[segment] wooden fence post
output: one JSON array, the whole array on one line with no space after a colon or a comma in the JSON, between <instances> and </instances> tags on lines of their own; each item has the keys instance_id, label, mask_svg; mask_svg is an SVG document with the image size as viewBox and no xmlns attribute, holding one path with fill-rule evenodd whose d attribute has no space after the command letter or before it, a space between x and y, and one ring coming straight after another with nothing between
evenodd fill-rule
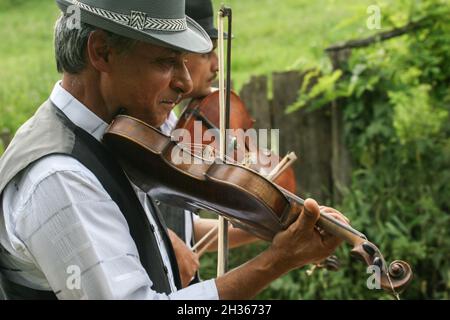
<instances>
[{"instance_id":1,"label":"wooden fence post","mask_svg":"<svg viewBox=\"0 0 450 320\"><path fill-rule=\"evenodd\" d=\"M272 112L270 104L268 98L268 87L267 82L268 80L266 76L252 76L249 82L244 85L241 90L239 95L246 105L249 111L252 116L256 121L255 125L256 129L263 128L267 129L272 128Z\"/></svg>"},{"instance_id":2,"label":"wooden fence post","mask_svg":"<svg viewBox=\"0 0 450 320\"><path fill-rule=\"evenodd\" d=\"M272 108L274 112L274 128L280 128L280 150L283 155L289 151L295 151L299 159L297 161L294 167L297 179L298 189L298 193L304 197L310 196L322 203L329 203L331 192L331 137L330 114L328 108L323 108L308 112L304 110L299 110L289 114L285 113L285 108L299 99L298 93L303 81L304 75L297 71L289 71L291 72L273 73L273 90Z\"/></svg>"}]
</instances>

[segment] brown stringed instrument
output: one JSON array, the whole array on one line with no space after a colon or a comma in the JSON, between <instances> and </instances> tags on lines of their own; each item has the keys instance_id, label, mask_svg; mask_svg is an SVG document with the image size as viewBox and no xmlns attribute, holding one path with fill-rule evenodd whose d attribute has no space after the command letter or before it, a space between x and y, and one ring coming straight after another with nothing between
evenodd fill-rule
<instances>
[{"instance_id":1,"label":"brown stringed instrument","mask_svg":"<svg viewBox=\"0 0 450 320\"><path fill-rule=\"evenodd\" d=\"M236 226L248 231L261 238L270 241L276 233L287 228L297 217L304 203L304 200L270 181L257 172L242 165L224 162L219 159L202 159L191 152L191 148L179 144L158 130L137 119L124 115L119 115L113 121L102 139L121 160L124 167L131 180L143 190L156 198L167 201L174 205L193 210L200 208L215 212L226 217ZM387 265L379 249L361 233L335 219L325 212L322 212L316 225L324 230L341 238L354 246L351 253L370 266L374 265L380 268L380 284L382 288L395 294L402 290L412 278L412 271L408 263L398 260Z\"/></svg>"}]
</instances>

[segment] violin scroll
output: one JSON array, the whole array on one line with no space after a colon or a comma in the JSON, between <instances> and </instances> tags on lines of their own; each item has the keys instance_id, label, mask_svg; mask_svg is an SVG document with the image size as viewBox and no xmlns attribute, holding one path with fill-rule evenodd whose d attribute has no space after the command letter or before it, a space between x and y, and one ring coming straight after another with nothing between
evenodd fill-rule
<instances>
[{"instance_id":1,"label":"violin scroll","mask_svg":"<svg viewBox=\"0 0 450 320\"><path fill-rule=\"evenodd\" d=\"M377 266L380 270L380 287L389 292L396 294L400 293L409 283L412 279L413 274L410 266L407 262L400 260L395 260L388 266L379 249L372 243L368 241L363 241L355 246L351 251L351 255L366 263L369 266Z\"/></svg>"}]
</instances>

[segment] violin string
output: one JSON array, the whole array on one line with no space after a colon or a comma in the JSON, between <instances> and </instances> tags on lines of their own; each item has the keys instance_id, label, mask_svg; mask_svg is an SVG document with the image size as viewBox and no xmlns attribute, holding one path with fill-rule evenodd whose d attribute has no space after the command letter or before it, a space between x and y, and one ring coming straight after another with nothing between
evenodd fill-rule
<instances>
[{"instance_id":1,"label":"violin string","mask_svg":"<svg viewBox=\"0 0 450 320\"><path fill-rule=\"evenodd\" d=\"M191 151L197 156L202 157L200 158L205 159L204 155L205 150L209 148L211 152L216 151L216 149L210 145L206 144L194 143L183 143L181 142L177 145L184 151L189 153L193 153ZM243 165L246 167L249 167L244 165L245 160L245 157L242 163L237 161L231 156L229 156L225 155L225 160L227 163L239 165ZM214 159L218 159L218 157L213 152L214 158Z\"/></svg>"},{"instance_id":2,"label":"violin string","mask_svg":"<svg viewBox=\"0 0 450 320\"><path fill-rule=\"evenodd\" d=\"M345 225L327 214L321 211L321 215L328 220L349 231L354 234L362 238L366 239L366 237L361 233L349 226ZM194 143L181 143L177 144L180 145L182 150L187 151L185 152L191 153L192 147L197 148L201 148L201 151L205 151L202 148L211 148L211 146L206 144ZM304 199L301 198L287 190L279 186L277 186L284 195L289 198L293 200L298 202L299 204L304 205ZM225 161L229 163L233 164L242 165L230 157L225 155ZM246 168L255 172L259 174L258 172L250 168ZM204 157L197 155L203 159ZM217 157L214 158L217 159Z\"/></svg>"},{"instance_id":3,"label":"violin string","mask_svg":"<svg viewBox=\"0 0 450 320\"><path fill-rule=\"evenodd\" d=\"M383 270L386 275L387 278L392 291L392 293L397 300L401 300L400 297L399 293L396 292L393 284L389 273L389 269L387 266L386 259L385 261L384 257L378 249L378 251L379 255L383 264L385 270Z\"/></svg>"},{"instance_id":4,"label":"violin string","mask_svg":"<svg viewBox=\"0 0 450 320\"><path fill-rule=\"evenodd\" d=\"M333 223L343 229L344 229L361 238L367 240L367 238L365 235L348 225L344 224L338 220L334 218L327 213L322 210L320 210L321 217ZM285 189L280 186L276 187L289 199L291 199L298 202L299 204L304 205L305 201L305 200Z\"/></svg>"},{"instance_id":5,"label":"violin string","mask_svg":"<svg viewBox=\"0 0 450 320\"><path fill-rule=\"evenodd\" d=\"M397 300L401 300L399 295L400 294L396 292L390 277L389 272L387 272L387 278L391 287L392 292L394 296Z\"/></svg>"}]
</instances>

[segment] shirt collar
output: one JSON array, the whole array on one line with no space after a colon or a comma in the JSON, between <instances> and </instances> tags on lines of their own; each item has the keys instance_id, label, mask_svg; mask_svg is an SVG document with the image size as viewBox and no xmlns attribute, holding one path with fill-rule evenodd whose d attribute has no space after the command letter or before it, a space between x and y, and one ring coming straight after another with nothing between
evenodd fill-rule
<instances>
[{"instance_id":1,"label":"shirt collar","mask_svg":"<svg viewBox=\"0 0 450 320\"><path fill-rule=\"evenodd\" d=\"M77 126L81 128L90 134L96 139L100 141L108 125L108 124L80 102L61 86L61 82L59 80L55 85L50 97L50 99L56 107L57 107Z\"/></svg>"},{"instance_id":2,"label":"shirt collar","mask_svg":"<svg viewBox=\"0 0 450 320\"><path fill-rule=\"evenodd\" d=\"M165 122L160 128L163 133L167 135L170 135L173 130L176 126L178 119L174 111L172 110L167 118Z\"/></svg>"}]
</instances>

